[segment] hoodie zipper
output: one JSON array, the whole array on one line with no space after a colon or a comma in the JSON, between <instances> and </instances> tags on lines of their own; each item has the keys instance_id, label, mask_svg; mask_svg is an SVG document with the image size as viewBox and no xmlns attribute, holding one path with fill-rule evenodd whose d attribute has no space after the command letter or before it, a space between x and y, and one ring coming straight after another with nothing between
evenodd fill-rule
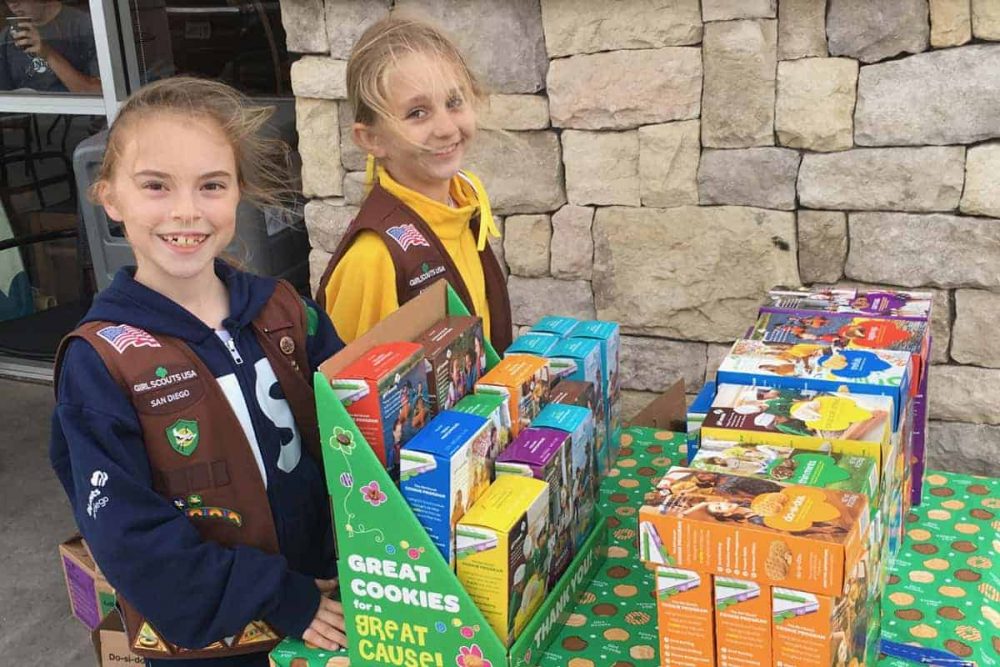
<instances>
[{"instance_id":1,"label":"hoodie zipper","mask_svg":"<svg viewBox=\"0 0 1000 667\"><path fill-rule=\"evenodd\" d=\"M261 472L265 491L269 499L273 504L272 487L268 467L265 457L265 451L260 437L264 430L258 419L258 413L261 409L259 404L255 406L250 402L257 403L255 379L248 376L242 355L238 351L236 344L236 337L237 331L227 328L230 337L224 344L233 360L235 366L234 373L249 415L251 427L256 445L256 449L264 468ZM255 444L247 442L253 448Z\"/></svg>"},{"instance_id":2,"label":"hoodie zipper","mask_svg":"<svg viewBox=\"0 0 1000 667\"><path fill-rule=\"evenodd\" d=\"M225 344L236 365L243 365L243 358L239 353L236 347L235 340L231 331L229 339L225 343Z\"/></svg>"}]
</instances>

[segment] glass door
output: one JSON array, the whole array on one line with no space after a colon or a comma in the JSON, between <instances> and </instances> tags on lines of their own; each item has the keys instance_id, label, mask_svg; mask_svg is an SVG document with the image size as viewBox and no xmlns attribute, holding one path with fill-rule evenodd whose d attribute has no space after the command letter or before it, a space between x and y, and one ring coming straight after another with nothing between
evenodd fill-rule
<instances>
[{"instance_id":1,"label":"glass door","mask_svg":"<svg viewBox=\"0 0 1000 667\"><path fill-rule=\"evenodd\" d=\"M103 146L103 133L128 94L143 84L171 76L192 75L219 80L278 108L275 129L294 146L294 102L290 87L290 64L297 56L287 53L278 0L5 0L0 18L0 375L11 375L10 364L50 365L59 341L86 311L97 289L106 284L106 273L95 279L92 254L102 253L102 268L108 268L102 248L92 246L98 235L119 246L114 263L128 262L128 253L121 253L122 231L85 197ZM271 231L260 235L266 245Z\"/></svg>"}]
</instances>

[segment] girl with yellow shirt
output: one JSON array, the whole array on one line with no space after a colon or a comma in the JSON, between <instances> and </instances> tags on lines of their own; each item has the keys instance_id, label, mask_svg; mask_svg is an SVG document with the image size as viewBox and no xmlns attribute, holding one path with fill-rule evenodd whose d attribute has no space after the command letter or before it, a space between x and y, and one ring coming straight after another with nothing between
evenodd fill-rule
<instances>
[{"instance_id":1,"label":"girl with yellow shirt","mask_svg":"<svg viewBox=\"0 0 1000 667\"><path fill-rule=\"evenodd\" d=\"M482 183L473 175L459 170L466 151L476 132L476 106L484 94L456 47L440 31L422 22L391 15L368 28L353 49L347 68L348 96L355 115L353 138L368 154L368 195L321 278L317 300L328 312L340 337L349 343L436 280L447 279L471 311L484 319L484 333L501 353L512 337L510 307L504 276L488 244L488 236L499 236Z\"/></svg>"}]
</instances>

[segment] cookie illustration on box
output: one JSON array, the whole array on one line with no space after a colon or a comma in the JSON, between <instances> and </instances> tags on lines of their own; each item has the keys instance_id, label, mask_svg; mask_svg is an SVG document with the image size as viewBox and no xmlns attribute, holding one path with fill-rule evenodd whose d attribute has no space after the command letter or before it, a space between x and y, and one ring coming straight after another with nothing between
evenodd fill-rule
<instances>
[{"instance_id":1,"label":"cookie illustration on box","mask_svg":"<svg viewBox=\"0 0 1000 667\"><path fill-rule=\"evenodd\" d=\"M871 457L878 462L892 435L891 420L894 408L893 400L887 396L852 394L844 391L828 392L801 389L721 384L701 427L701 436L707 440L734 441Z\"/></svg>"},{"instance_id":2,"label":"cookie illustration on box","mask_svg":"<svg viewBox=\"0 0 1000 667\"><path fill-rule=\"evenodd\" d=\"M765 313L760 314L750 337L755 340L790 343L818 343L844 349L893 350L911 353L911 381L914 390L919 383L921 375L929 359L929 323L917 321L881 319L834 313Z\"/></svg>"},{"instance_id":3,"label":"cookie illustration on box","mask_svg":"<svg viewBox=\"0 0 1000 667\"><path fill-rule=\"evenodd\" d=\"M750 385L827 392L847 391L853 394L890 396L893 400L892 430L897 429L903 420L910 389L911 354L903 351L844 349L837 346L812 343L784 343L742 339L735 342L729 354L721 362L717 376L718 384Z\"/></svg>"},{"instance_id":4,"label":"cookie illustration on box","mask_svg":"<svg viewBox=\"0 0 1000 667\"><path fill-rule=\"evenodd\" d=\"M841 590L846 577L866 548L865 537L869 524L869 505L865 495L809 487L781 484L768 480L674 467L658 481L654 504L647 504L640 509L640 533L654 531L657 539L644 539L639 542L643 561L723 575L731 562L742 561L741 576L767 584L781 584L817 593L830 594ZM655 544L663 552L653 553L648 544ZM720 548L705 548L709 543Z\"/></svg>"},{"instance_id":5,"label":"cookie illustration on box","mask_svg":"<svg viewBox=\"0 0 1000 667\"><path fill-rule=\"evenodd\" d=\"M872 502L876 500L879 489L879 470L875 460L866 456L826 453L818 451L804 451L782 446L705 439L689 466L698 470L754 477L765 480L852 492L864 494Z\"/></svg>"}]
</instances>

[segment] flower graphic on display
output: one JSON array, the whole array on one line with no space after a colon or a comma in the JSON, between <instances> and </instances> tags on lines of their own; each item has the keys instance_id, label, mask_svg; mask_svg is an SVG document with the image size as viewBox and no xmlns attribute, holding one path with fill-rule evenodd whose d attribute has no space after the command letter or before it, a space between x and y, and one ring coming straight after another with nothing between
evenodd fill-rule
<instances>
[{"instance_id":1,"label":"flower graphic on display","mask_svg":"<svg viewBox=\"0 0 1000 667\"><path fill-rule=\"evenodd\" d=\"M364 500L374 507L379 506L387 500L387 496L380 488L378 481L374 480L361 488L361 490Z\"/></svg>"},{"instance_id":2,"label":"flower graphic on display","mask_svg":"<svg viewBox=\"0 0 1000 667\"><path fill-rule=\"evenodd\" d=\"M482 650L476 643L469 646L461 646L455 660L457 667L492 667L491 661L484 658Z\"/></svg>"},{"instance_id":3,"label":"flower graphic on display","mask_svg":"<svg viewBox=\"0 0 1000 667\"><path fill-rule=\"evenodd\" d=\"M334 449L342 451L346 455L351 455L352 451L355 446L354 437L354 433L341 427L334 427L333 434L330 439L330 446Z\"/></svg>"}]
</instances>

